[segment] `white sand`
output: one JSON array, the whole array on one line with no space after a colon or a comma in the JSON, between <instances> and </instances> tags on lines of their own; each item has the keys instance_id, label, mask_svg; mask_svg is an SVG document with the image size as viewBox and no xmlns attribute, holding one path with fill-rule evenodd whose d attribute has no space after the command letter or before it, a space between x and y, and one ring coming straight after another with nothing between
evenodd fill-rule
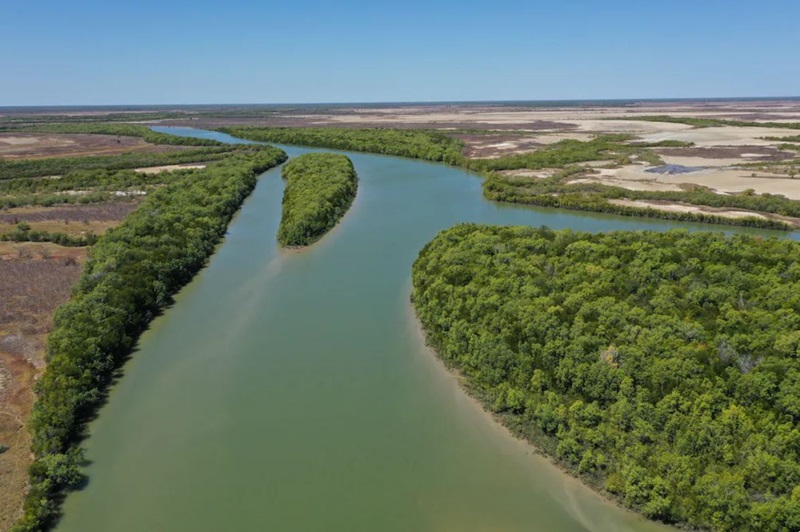
<instances>
[{"instance_id":1,"label":"white sand","mask_svg":"<svg viewBox=\"0 0 800 532\"><path fill-rule=\"evenodd\" d=\"M36 137L0 137L0 143L2 143L14 146L36 144L40 142L40 139Z\"/></svg>"},{"instance_id":2,"label":"white sand","mask_svg":"<svg viewBox=\"0 0 800 532\"><path fill-rule=\"evenodd\" d=\"M675 203L658 203L636 200L623 200L613 199L608 202L615 205L645 208L651 208L662 211L673 212L699 213L708 214L729 218L738 218L753 217L766 219L767 217L759 213L750 211L729 209L729 210Z\"/></svg>"},{"instance_id":3,"label":"white sand","mask_svg":"<svg viewBox=\"0 0 800 532\"><path fill-rule=\"evenodd\" d=\"M753 170L748 170L725 168L711 168L686 174L659 174L647 172L643 166L632 165L616 169L603 169L589 179L594 179L602 183L637 190L677 190L681 184L695 184L705 186L722 193L734 193L752 189L757 193L781 194L791 199L800 200L800 179L790 179L758 171L756 175L765 177L752 177Z\"/></svg>"},{"instance_id":4,"label":"white sand","mask_svg":"<svg viewBox=\"0 0 800 532\"><path fill-rule=\"evenodd\" d=\"M150 174L158 173L164 171L169 171L187 169L201 169L206 167L206 164L189 164L185 165L176 164L172 165L167 165L151 167L139 168L135 169L135 172Z\"/></svg>"},{"instance_id":5,"label":"white sand","mask_svg":"<svg viewBox=\"0 0 800 532\"><path fill-rule=\"evenodd\" d=\"M650 142L656 142L664 140L675 140L695 143L699 147L726 146L767 146L779 144L775 141L764 140L763 137L778 137L798 134L798 130L775 128L753 127L707 127L709 128L689 129L678 131L663 130L656 133L642 135L642 140Z\"/></svg>"},{"instance_id":6,"label":"white sand","mask_svg":"<svg viewBox=\"0 0 800 532\"><path fill-rule=\"evenodd\" d=\"M516 170L507 170L499 172L500 174L509 176L522 177L530 177L540 179L549 178L560 170L554 169L531 170L525 169L518 169Z\"/></svg>"},{"instance_id":7,"label":"white sand","mask_svg":"<svg viewBox=\"0 0 800 532\"><path fill-rule=\"evenodd\" d=\"M682 156L660 155L666 164L678 165L692 167L726 167L756 161L739 158L710 158L691 156ZM758 158L760 155L756 155Z\"/></svg>"}]
</instances>

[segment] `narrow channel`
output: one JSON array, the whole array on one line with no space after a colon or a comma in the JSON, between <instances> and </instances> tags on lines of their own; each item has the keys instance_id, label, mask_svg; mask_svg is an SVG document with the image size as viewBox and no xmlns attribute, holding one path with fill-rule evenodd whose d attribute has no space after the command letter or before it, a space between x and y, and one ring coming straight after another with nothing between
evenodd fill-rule
<instances>
[{"instance_id":1,"label":"narrow channel","mask_svg":"<svg viewBox=\"0 0 800 532\"><path fill-rule=\"evenodd\" d=\"M280 250L275 240L283 186L278 168L267 172L230 227L226 239L208 265L144 335L98 418L90 425L88 486L67 496L59 532L224 531L486 531L607 532L668 530L606 501L512 437L470 400L424 346L409 308L410 268L420 248L440 230L460 222L541 225L585 231L685 228L721 230L711 226L498 205L482 199L480 178L445 166L392 157L349 153L360 177L357 201L339 225L318 243L301 252ZM232 141L227 135L169 127L170 132ZM316 150L284 146L290 157Z\"/></svg>"}]
</instances>

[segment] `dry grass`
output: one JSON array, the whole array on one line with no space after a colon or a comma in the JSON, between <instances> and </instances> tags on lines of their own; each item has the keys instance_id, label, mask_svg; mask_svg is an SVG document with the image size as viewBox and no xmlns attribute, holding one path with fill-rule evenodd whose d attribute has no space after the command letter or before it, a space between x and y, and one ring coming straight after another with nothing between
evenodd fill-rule
<instances>
[{"instance_id":1,"label":"dry grass","mask_svg":"<svg viewBox=\"0 0 800 532\"><path fill-rule=\"evenodd\" d=\"M30 226L30 230L35 230L79 236L91 233L101 235L107 230L117 225L131 212L139 205L134 202L113 202L109 203L78 205L66 205L50 207L23 207L0 210L0 234L14 230L17 224L23 222Z\"/></svg>"},{"instance_id":2,"label":"dry grass","mask_svg":"<svg viewBox=\"0 0 800 532\"><path fill-rule=\"evenodd\" d=\"M0 455L0 530L7 530L19 516L27 479L27 468L30 462L30 436L25 425L35 399L32 389L34 379L44 365L43 356L46 338L52 327L52 316L55 309L69 299L71 287L80 274L85 248L66 248L46 243L0 243L0 318L0 444L8 446L9 450Z\"/></svg>"},{"instance_id":3,"label":"dry grass","mask_svg":"<svg viewBox=\"0 0 800 532\"><path fill-rule=\"evenodd\" d=\"M32 159L50 157L68 157L98 155L111 155L134 151L141 152L157 152L180 149L183 147L154 145L135 137L88 134L58 134L24 133L15 133L0 133L0 159Z\"/></svg>"}]
</instances>

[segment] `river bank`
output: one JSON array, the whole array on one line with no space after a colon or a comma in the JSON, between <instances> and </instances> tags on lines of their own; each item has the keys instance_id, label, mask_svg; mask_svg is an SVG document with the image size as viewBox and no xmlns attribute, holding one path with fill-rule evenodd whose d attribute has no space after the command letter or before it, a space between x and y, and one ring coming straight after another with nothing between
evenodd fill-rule
<instances>
[{"instance_id":1,"label":"river bank","mask_svg":"<svg viewBox=\"0 0 800 532\"><path fill-rule=\"evenodd\" d=\"M466 530L635 532L660 527L606 502L513 439L474 406L452 378L436 374L435 363L407 322L411 264L419 251L439 230L464 221L592 230L683 227L706 230L706 226L502 205L483 200L480 177L457 169L398 158L347 152L359 175L359 192L352 209L326 237L301 252L281 250L276 241L283 185L278 168L265 174L230 226L225 241L203 271L177 296L175 305L153 322L97 420L90 424L88 486L67 498L61 532L165 530L215 531L220 529L257 530ZM291 157L316 150L281 145ZM207 135L222 141L231 138L216 133L181 130L184 134ZM785 238L787 233L745 230Z\"/></svg>"}]
</instances>

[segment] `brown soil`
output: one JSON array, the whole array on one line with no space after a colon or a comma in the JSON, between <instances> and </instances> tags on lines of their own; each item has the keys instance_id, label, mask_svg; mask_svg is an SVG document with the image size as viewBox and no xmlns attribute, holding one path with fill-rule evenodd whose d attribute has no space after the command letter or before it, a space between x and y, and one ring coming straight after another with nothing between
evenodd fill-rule
<instances>
[{"instance_id":1,"label":"brown soil","mask_svg":"<svg viewBox=\"0 0 800 532\"><path fill-rule=\"evenodd\" d=\"M493 158L505 155L535 150L543 145L531 138L527 138L518 134L499 134L495 135L477 134L453 135L465 143L464 156L472 158Z\"/></svg>"},{"instance_id":2,"label":"brown soil","mask_svg":"<svg viewBox=\"0 0 800 532\"><path fill-rule=\"evenodd\" d=\"M25 425L35 399L32 389L34 379L44 365L43 356L46 336L52 327L52 315L56 307L69 299L71 286L78 279L85 250L81 248L64 248L50 244L22 244L0 243L0 310L0 445L8 446L8 450L0 455L0 530L7 530L20 515L27 482L27 469L31 459L29 433Z\"/></svg>"},{"instance_id":3,"label":"brown soil","mask_svg":"<svg viewBox=\"0 0 800 532\"><path fill-rule=\"evenodd\" d=\"M155 145L150 144L137 137L86 134L61 134L13 133L0 133L0 159L12 159L101 155L111 155L134 151L139 152L159 152L179 149L183 147Z\"/></svg>"},{"instance_id":4,"label":"brown soil","mask_svg":"<svg viewBox=\"0 0 800 532\"><path fill-rule=\"evenodd\" d=\"M710 147L668 148L658 148L652 150L660 155L665 156L694 157L713 159L718 159L743 158L743 162L761 162L791 160L796 157L794 154L782 151L774 147L766 146L716 146Z\"/></svg>"},{"instance_id":5,"label":"brown soil","mask_svg":"<svg viewBox=\"0 0 800 532\"><path fill-rule=\"evenodd\" d=\"M22 207L0 210L0 224L15 224L21 222L38 222L47 221L70 222L101 221L120 221L137 207L138 203L130 202L104 203L80 205L64 205L49 207Z\"/></svg>"},{"instance_id":6,"label":"brown soil","mask_svg":"<svg viewBox=\"0 0 800 532\"><path fill-rule=\"evenodd\" d=\"M129 202L123 203L111 203L84 205L68 205L56 207L23 207L4 210L0 210L0 234L6 233L15 229L17 224L23 222L29 225L30 230L54 233L63 233L73 236L84 236L91 233L99 236L111 228L115 227L131 212L137 207L139 203Z\"/></svg>"}]
</instances>

